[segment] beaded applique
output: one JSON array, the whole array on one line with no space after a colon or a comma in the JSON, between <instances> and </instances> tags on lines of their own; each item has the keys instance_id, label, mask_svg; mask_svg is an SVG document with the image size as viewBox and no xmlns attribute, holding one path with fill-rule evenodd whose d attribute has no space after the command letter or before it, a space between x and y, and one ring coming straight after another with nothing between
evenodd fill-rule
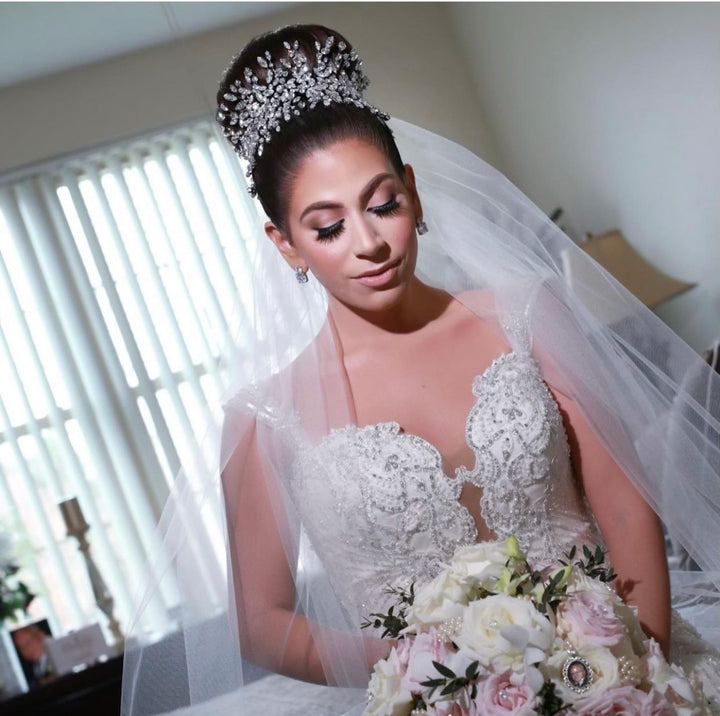
<instances>
[{"instance_id":1,"label":"beaded applique","mask_svg":"<svg viewBox=\"0 0 720 716\"><path fill-rule=\"evenodd\" d=\"M465 480L482 487L481 511L488 526L499 538L514 532L532 559L545 562L562 553L590 525L585 506L572 476L567 440L557 407L540 374L538 365L529 354L514 352L500 356L472 385L477 399L467 418L466 437L477 461L473 470L459 469L454 479L444 474L440 452L424 438L403 432L395 421L362 427L351 425L331 431L319 444L302 449L295 465L292 484L308 535L346 607L358 616L366 615L366 603L378 608L386 585L406 586L433 578L459 545L477 541L477 530L471 515L458 499Z\"/></svg>"},{"instance_id":2,"label":"beaded applique","mask_svg":"<svg viewBox=\"0 0 720 716\"><path fill-rule=\"evenodd\" d=\"M459 470L458 477L482 488L481 509L483 518L496 535L502 538L514 533L522 546L534 560L550 561L558 546L555 542L549 510L552 493L559 488L572 488L568 446L559 412L553 398L541 378L538 365L529 354L513 353L493 363L483 375L476 378L473 384L473 393L478 398L470 412L466 426L466 439L477 459L473 470Z\"/></svg>"},{"instance_id":3,"label":"beaded applique","mask_svg":"<svg viewBox=\"0 0 720 716\"><path fill-rule=\"evenodd\" d=\"M406 587L413 581L426 581L433 577L459 544L472 543L476 538L475 525L469 513L458 501L462 483L447 478L443 472L439 453L431 444L417 436L403 433L397 423L388 422L362 428L352 425L332 431L316 448L305 451L298 462L293 482L309 536L341 595L351 598L362 615L367 605L377 606L382 600L383 588L389 584Z\"/></svg>"}]
</instances>

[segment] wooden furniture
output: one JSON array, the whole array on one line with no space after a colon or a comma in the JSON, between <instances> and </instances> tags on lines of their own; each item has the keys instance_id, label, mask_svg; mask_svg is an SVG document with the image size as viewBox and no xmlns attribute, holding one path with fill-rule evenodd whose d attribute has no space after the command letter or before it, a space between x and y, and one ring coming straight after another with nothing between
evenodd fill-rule
<instances>
[{"instance_id":1,"label":"wooden furniture","mask_svg":"<svg viewBox=\"0 0 720 716\"><path fill-rule=\"evenodd\" d=\"M120 702L123 656L117 656L76 673L66 675L34 688L29 692L4 700L0 700L0 715L5 716L90 716L117 716L120 712Z\"/></svg>"}]
</instances>

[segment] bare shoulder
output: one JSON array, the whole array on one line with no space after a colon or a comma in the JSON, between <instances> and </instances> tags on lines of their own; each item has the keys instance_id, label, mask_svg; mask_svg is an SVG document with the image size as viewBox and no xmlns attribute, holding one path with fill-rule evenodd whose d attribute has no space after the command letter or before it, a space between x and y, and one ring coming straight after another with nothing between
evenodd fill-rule
<instances>
[{"instance_id":1,"label":"bare shoulder","mask_svg":"<svg viewBox=\"0 0 720 716\"><path fill-rule=\"evenodd\" d=\"M454 314L455 329L468 339L475 343L479 356L487 353L492 357L512 350L500 323L494 294L486 289L475 289L456 294L452 307Z\"/></svg>"},{"instance_id":2,"label":"bare shoulder","mask_svg":"<svg viewBox=\"0 0 720 716\"><path fill-rule=\"evenodd\" d=\"M455 295L456 301L464 305L475 313L486 314L496 314L497 312L494 292L486 288L476 288L460 292Z\"/></svg>"}]
</instances>

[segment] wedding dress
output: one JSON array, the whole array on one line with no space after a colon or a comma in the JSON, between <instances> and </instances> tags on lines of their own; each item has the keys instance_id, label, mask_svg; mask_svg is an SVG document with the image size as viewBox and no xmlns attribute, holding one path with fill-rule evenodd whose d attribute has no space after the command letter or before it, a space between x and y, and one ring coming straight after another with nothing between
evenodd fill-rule
<instances>
[{"instance_id":1,"label":"wedding dress","mask_svg":"<svg viewBox=\"0 0 720 716\"><path fill-rule=\"evenodd\" d=\"M459 468L453 478L445 474L440 453L428 440L405 432L395 421L360 427L352 425L332 430L318 445L301 447L292 478L292 491L304 517L305 528L320 558L328 567L332 583L358 622L383 605L385 587L430 581L449 560L458 546L478 541L477 528L469 511L458 500L465 481L482 489L480 504L483 519L499 540L514 534L533 565L542 568L554 562L573 546L603 544L572 473L569 446L558 407L532 355L526 337L515 335L517 348L500 356L469 385L476 399L466 421L465 436L476 460L472 469Z\"/></svg>"},{"instance_id":2,"label":"wedding dress","mask_svg":"<svg viewBox=\"0 0 720 716\"><path fill-rule=\"evenodd\" d=\"M468 385L476 400L467 417L465 436L475 462L447 476L437 447L393 422L358 427L339 345L329 320L325 290L312 279L301 287L266 238L251 247L254 283L242 309L252 322L239 328L237 359L231 364L221 443L212 447L205 475L180 475L161 525L162 542L129 639L136 645L125 653L123 714L148 714L170 709L164 692L183 693L182 704L197 704L236 692L231 713L256 713L258 701L243 697L261 682L245 658L238 626L248 610L243 586L254 582L236 557L242 549L263 555L266 546L243 532L242 485L260 471L273 501L266 519L276 523L295 592L295 615L308 621L327 681L361 690L369 678L361 619L383 607L384 587L430 579L458 546L478 540L476 525L458 498L465 482L481 488L481 517L498 538L514 533L532 561L541 564L557 560L573 544L602 543L594 519L573 475L567 439L549 384L573 400L603 445L702 570L672 574L674 598L706 633L717 632L720 573L720 452L718 448L720 381L688 346L591 260L502 175L463 148L414 126L391 120L403 159L413 165L429 233L419 241L418 278L448 292L505 336L511 347ZM716 681L720 664L688 623L675 619L672 657ZM142 630L168 601L178 616L173 644L157 659ZM569 251L593 278L583 295L576 293L562 269ZM220 476L230 459L250 467L231 483ZM603 314L623 317L611 326L596 316Z\"/></svg>"},{"instance_id":3,"label":"wedding dress","mask_svg":"<svg viewBox=\"0 0 720 716\"><path fill-rule=\"evenodd\" d=\"M539 569L556 563L574 547L605 545L573 472L569 445L560 412L530 348L530 337L520 315L505 328L515 349L500 356L472 381L472 391L476 399L466 419L465 437L475 456L473 469L459 468L453 478L444 473L441 453L426 439L404 432L397 422L384 422L363 427L351 425L333 430L316 445L300 445L291 478L293 494L303 515L306 531L348 613L359 623L373 612L384 612L393 600L385 588L418 586L433 579L459 546L477 542L477 530L470 512L457 500L466 481L482 489L481 517L499 540L515 534L531 565ZM673 612L673 660L701 679L715 713L720 713L720 657L677 612Z\"/></svg>"}]
</instances>

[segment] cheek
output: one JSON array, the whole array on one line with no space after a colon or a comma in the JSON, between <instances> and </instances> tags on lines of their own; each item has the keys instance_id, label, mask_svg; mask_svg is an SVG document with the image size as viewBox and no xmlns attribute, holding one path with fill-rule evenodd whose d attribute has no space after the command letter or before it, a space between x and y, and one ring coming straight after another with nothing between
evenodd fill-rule
<instances>
[{"instance_id":1,"label":"cheek","mask_svg":"<svg viewBox=\"0 0 720 716\"><path fill-rule=\"evenodd\" d=\"M321 246L319 251L314 251L312 256L308 256L310 267L318 277L322 277L326 281L332 282L333 278L341 274L345 259L344 253L335 246Z\"/></svg>"},{"instance_id":2,"label":"cheek","mask_svg":"<svg viewBox=\"0 0 720 716\"><path fill-rule=\"evenodd\" d=\"M398 227L397 238L398 242L402 245L403 250L408 251L416 250L417 246L417 239L415 225L411 218L407 218L402 222L402 226Z\"/></svg>"}]
</instances>

